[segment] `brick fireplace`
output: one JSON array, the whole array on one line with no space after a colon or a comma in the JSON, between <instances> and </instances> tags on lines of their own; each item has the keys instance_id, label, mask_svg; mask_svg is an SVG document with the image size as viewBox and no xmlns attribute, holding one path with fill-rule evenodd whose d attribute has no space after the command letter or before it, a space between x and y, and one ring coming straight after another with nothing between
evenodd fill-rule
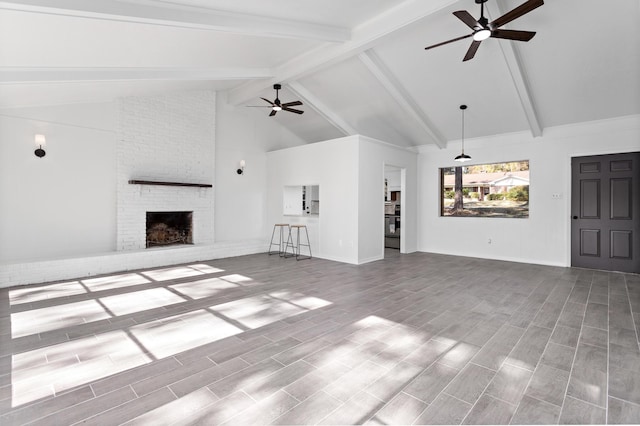
<instances>
[{"instance_id":1,"label":"brick fireplace","mask_svg":"<svg viewBox=\"0 0 640 426\"><path fill-rule=\"evenodd\" d=\"M178 248L200 246L214 243L214 191L212 186L214 178L215 136L215 91L192 91L144 97L123 98L118 101L120 132L117 147L117 233L116 246L118 251L135 251L160 245L156 242L163 233L168 240L161 245L174 245ZM191 229L176 231L173 225L159 225L153 232L153 239L149 242L148 213L184 212Z\"/></svg>"}]
</instances>

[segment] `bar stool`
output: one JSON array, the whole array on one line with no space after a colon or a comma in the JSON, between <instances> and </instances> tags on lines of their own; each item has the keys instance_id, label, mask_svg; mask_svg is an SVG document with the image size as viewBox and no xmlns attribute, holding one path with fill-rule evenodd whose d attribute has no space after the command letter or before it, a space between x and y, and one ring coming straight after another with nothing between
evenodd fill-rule
<instances>
[{"instance_id":1,"label":"bar stool","mask_svg":"<svg viewBox=\"0 0 640 426\"><path fill-rule=\"evenodd\" d=\"M285 229L286 227L287 238L289 238L291 233L289 224L279 223L281 224L274 224L274 226L268 252L269 255L276 254L280 256L284 256L285 238ZM278 230L279 237L279 241L273 241L277 233L276 230ZM272 251L271 249L274 245L278 245L278 251Z\"/></svg>"},{"instance_id":2,"label":"bar stool","mask_svg":"<svg viewBox=\"0 0 640 426\"><path fill-rule=\"evenodd\" d=\"M308 232L306 225L291 225L290 228L289 237L288 237L284 252L284 257L294 257L295 255L296 260L310 259L312 256L310 243L309 239ZM304 228L306 239L306 244L300 242L301 230ZM300 249L300 248L307 246L309 253L308 255L302 255ZM297 232L295 237L296 241L294 246L292 232L294 230ZM288 253L289 247L291 247L291 254Z\"/></svg>"}]
</instances>

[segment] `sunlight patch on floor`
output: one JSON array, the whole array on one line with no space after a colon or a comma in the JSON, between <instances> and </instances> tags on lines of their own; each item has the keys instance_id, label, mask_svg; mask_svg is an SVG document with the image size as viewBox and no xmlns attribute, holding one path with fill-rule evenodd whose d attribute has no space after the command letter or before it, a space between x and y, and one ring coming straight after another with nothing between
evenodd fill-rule
<instances>
[{"instance_id":1,"label":"sunlight patch on floor","mask_svg":"<svg viewBox=\"0 0 640 426\"><path fill-rule=\"evenodd\" d=\"M87 300L78 302L13 313L11 315L12 338L16 338L44 332L56 330L61 328L84 324L88 322L112 318L96 300Z\"/></svg>"},{"instance_id":2,"label":"sunlight patch on floor","mask_svg":"<svg viewBox=\"0 0 640 426\"><path fill-rule=\"evenodd\" d=\"M316 307L308 308L301 306L297 302L304 303L304 296L300 295L293 295L288 292L277 292L278 298L271 295L260 295L234 301L210 307L211 310L216 312L225 317L229 318L245 327L253 329L296 315L315 309ZM330 304L329 302L314 298L310 298L309 306L326 306Z\"/></svg>"},{"instance_id":3,"label":"sunlight patch on floor","mask_svg":"<svg viewBox=\"0 0 640 426\"><path fill-rule=\"evenodd\" d=\"M128 293L105 297L99 299L113 315L119 316L172 305L173 304L184 302L187 300L179 296L164 288L156 288Z\"/></svg>"},{"instance_id":4,"label":"sunlight patch on floor","mask_svg":"<svg viewBox=\"0 0 640 426\"><path fill-rule=\"evenodd\" d=\"M322 299L312 296L308 296L298 293L294 293L287 291L281 291L269 293L269 296L274 298L283 300L308 310L313 310L321 308L329 305L332 303Z\"/></svg>"},{"instance_id":5,"label":"sunlight patch on floor","mask_svg":"<svg viewBox=\"0 0 640 426\"><path fill-rule=\"evenodd\" d=\"M149 284L153 281L163 281L192 277L225 271L202 264L197 264L136 273L129 273L49 285L41 288L16 289L11 296L12 304L22 304L69 296L96 297L92 299L68 303L62 298L57 305L11 313L12 339L58 331L53 337L68 338L67 333L79 334L91 322L115 319L142 312L157 319L123 328L50 345L13 355L11 377L12 405L16 407L67 391L133 368L294 316L330 305L329 301L295 292L281 291L249 297L166 317L166 309L186 301L224 294L225 290L240 289L245 286L262 284L240 274L235 274L144 289L130 288L106 297L97 297L91 293ZM258 376L251 377L263 386L265 378ZM194 395L196 404L202 402Z\"/></svg>"},{"instance_id":6,"label":"sunlight patch on floor","mask_svg":"<svg viewBox=\"0 0 640 426\"><path fill-rule=\"evenodd\" d=\"M451 347L442 358L439 360L446 365L454 366L465 365L470 358L480 349L473 345L463 342L459 342ZM448 344L447 341L443 343Z\"/></svg>"},{"instance_id":7,"label":"sunlight patch on floor","mask_svg":"<svg viewBox=\"0 0 640 426\"><path fill-rule=\"evenodd\" d=\"M177 399L145 413L126 424L131 425L150 425L173 424L180 424L189 416L198 410L203 408L219 400L208 388L204 387Z\"/></svg>"},{"instance_id":8,"label":"sunlight patch on floor","mask_svg":"<svg viewBox=\"0 0 640 426\"><path fill-rule=\"evenodd\" d=\"M357 330L350 337L350 339L361 343L379 339L391 346L405 346L411 344L421 337L415 333L414 328L380 317L373 315L353 323Z\"/></svg>"},{"instance_id":9,"label":"sunlight patch on floor","mask_svg":"<svg viewBox=\"0 0 640 426\"><path fill-rule=\"evenodd\" d=\"M222 272L222 270L205 265L194 265L190 266L178 266L153 270L140 272L145 276L155 281L164 281L178 279L213 273Z\"/></svg>"},{"instance_id":10,"label":"sunlight patch on floor","mask_svg":"<svg viewBox=\"0 0 640 426\"><path fill-rule=\"evenodd\" d=\"M121 274L101 277L81 280L80 282L86 286L91 292L96 292L101 291L121 288L138 285L147 284L152 281L137 273L129 273L127 274Z\"/></svg>"},{"instance_id":11,"label":"sunlight patch on floor","mask_svg":"<svg viewBox=\"0 0 640 426\"><path fill-rule=\"evenodd\" d=\"M92 336L41 348L12 356L13 369L12 374L12 402L14 407L73 388L146 363L152 360L124 331L115 331L103 334L98 337ZM53 386L42 386L43 383L53 384Z\"/></svg>"},{"instance_id":12,"label":"sunlight patch on floor","mask_svg":"<svg viewBox=\"0 0 640 426\"><path fill-rule=\"evenodd\" d=\"M459 342L457 340L445 337L442 336L442 335L438 335L434 337L434 340L436 340L445 344L445 345L452 346Z\"/></svg>"},{"instance_id":13,"label":"sunlight patch on floor","mask_svg":"<svg viewBox=\"0 0 640 426\"><path fill-rule=\"evenodd\" d=\"M355 331L346 337L342 343L333 345L328 349L320 350L308 359L311 363L318 366L327 365L337 360L344 360L350 364L363 362L378 357L374 362L389 363L394 364L399 362L421 345L429 341L430 335L413 327L398 323L375 315L371 315L355 322L350 326Z\"/></svg>"},{"instance_id":14,"label":"sunlight patch on floor","mask_svg":"<svg viewBox=\"0 0 640 426\"><path fill-rule=\"evenodd\" d=\"M307 311L295 306L272 298L266 295L261 295L235 301L211 307L210 309L220 314L237 322L247 328L254 329Z\"/></svg>"},{"instance_id":15,"label":"sunlight patch on floor","mask_svg":"<svg viewBox=\"0 0 640 426\"><path fill-rule=\"evenodd\" d=\"M203 280L193 281L180 284L171 285L168 287L192 299L199 299L214 296L223 292L221 291L239 287L238 285L222 279L220 278L211 278Z\"/></svg>"},{"instance_id":16,"label":"sunlight patch on floor","mask_svg":"<svg viewBox=\"0 0 640 426\"><path fill-rule=\"evenodd\" d=\"M250 278L240 274L231 274L229 275L221 276L220 279L222 279L231 283L243 285L246 285L254 281L254 280Z\"/></svg>"},{"instance_id":17,"label":"sunlight patch on floor","mask_svg":"<svg viewBox=\"0 0 640 426\"><path fill-rule=\"evenodd\" d=\"M130 332L137 340L144 347L156 358L163 358L240 333L245 330L232 324L225 319L216 317L205 309L195 311L173 316L156 321L130 327Z\"/></svg>"},{"instance_id":18,"label":"sunlight patch on floor","mask_svg":"<svg viewBox=\"0 0 640 426\"><path fill-rule=\"evenodd\" d=\"M58 298L72 296L87 293L86 289L77 281L52 284L44 286L29 286L22 288L13 289L9 291L9 301L12 306L27 303L29 303Z\"/></svg>"},{"instance_id":19,"label":"sunlight patch on floor","mask_svg":"<svg viewBox=\"0 0 640 426\"><path fill-rule=\"evenodd\" d=\"M189 265L190 268L197 270L205 274L211 274L224 272L224 270L207 264L192 264L194 265Z\"/></svg>"}]
</instances>

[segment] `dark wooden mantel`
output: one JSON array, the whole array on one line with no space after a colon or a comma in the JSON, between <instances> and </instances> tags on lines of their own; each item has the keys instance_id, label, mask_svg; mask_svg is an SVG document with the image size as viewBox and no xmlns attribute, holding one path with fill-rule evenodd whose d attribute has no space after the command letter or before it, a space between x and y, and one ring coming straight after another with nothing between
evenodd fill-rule
<instances>
[{"instance_id":1,"label":"dark wooden mantel","mask_svg":"<svg viewBox=\"0 0 640 426\"><path fill-rule=\"evenodd\" d=\"M214 185L208 184L193 183L177 182L151 181L147 180L129 180L128 183L130 184L149 185L170 186L191 187L206 188L210 188Z\"/></svg>"}]
</instances>

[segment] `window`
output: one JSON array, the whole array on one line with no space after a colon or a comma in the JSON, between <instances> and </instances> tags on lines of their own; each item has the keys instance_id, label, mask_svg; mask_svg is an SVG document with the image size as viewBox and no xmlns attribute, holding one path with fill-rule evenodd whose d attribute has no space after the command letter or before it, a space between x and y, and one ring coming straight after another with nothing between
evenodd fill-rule
<instances>
[{"instance_id":1,"label":"window","mask_svg":"<svg viewBox=\"0 0 640 426\"><path fill-rule=\"evenodd\" d=\"M512 162L440 168L440 215L450 217L488 217L511 218L529 218L529 160Z\"/></svg>"}]
</instances>

